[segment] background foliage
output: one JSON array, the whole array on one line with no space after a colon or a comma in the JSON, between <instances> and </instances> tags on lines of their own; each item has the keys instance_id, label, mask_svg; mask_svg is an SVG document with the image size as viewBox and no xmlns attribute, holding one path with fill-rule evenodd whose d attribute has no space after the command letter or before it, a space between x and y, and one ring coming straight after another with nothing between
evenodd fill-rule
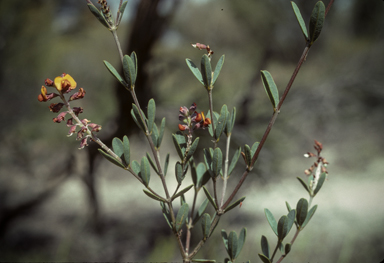
<instances>
[{"instance_id":1,"label":"background foliage","mask_svg":"<svg viewBox=\"0 0 384 263\"><path fill-rule=\"evenodd\" d=\"M145 198L134 179L99 158L96 174L96 189L100 199L101 228L97 232L88 222L90 210L83 178L87 168L86 151L77 151L77 142L66 138L66 129L51 122L53 116L36 99L45 78L53 78L63 72L71 74L88 92L82 103L87 118L104 126L101 134L111 133L119 124L115 122L118 112L115 80L105 69L102 59L117 64L118 57L111 35L96 22L83 1L14 0L0 2L0 102L2 109L0 116L0 193L2 201L0 207L0 260L34 260L81 261L176 260L178 255L169 229L154 203ZM323 32L299 74L256 166L241 194L248 196L238 213L229 214L226 221L221 221L219 227L239 232L241 224L248 227L248 237L241 256L256 262L260 234L271 235L262 210L267 207L275 214L285 213L284 196L288 196L291 204L304 195L296 179L311 162L301 157L317 138L325 147L324 154L331 162L329 180L315 201L319 208L308 229L297 241L295 251L285 259L303 262L320 259L325 262L363 262L369 257L371 262L379 262L384 256L384 246L382 225L384 213L381 203L383 179L383 97L384 22L381 18L384 8L383 1L355 1L339 0L334 5L326 20ZM149 51L150 62L145 69L149 80L147 88L156 99L159 115L167 117L168 131L164 138L172 146L170 134L177 129L179 106L197 102L201 110L207 111L208 104L203 88L198 85L185 64L185 57L198 60L202 54L190 47L190 43L203 42L215 50L214 60L224 53L227 60L216 85L216 105L227 104L229 108L238 107L238 117L233 142L241 144L259 140L270 117L270 103L260 82L259 71L265 68L272 73L278 87L282 88L291 74L304 44L302 36L289 1L238 1L198 0L182 2L159 40ZM130 1L119 35L123 45L128 42L138 1ZM201 256L221 259L225 252L219 234L203 248ZM147 150L142 147L143 139L132 130L131 149L138 149L132 158L138 159ZM306 21L313 7L312 1L296 1ZM172 9L172 1L160 1L157 13L166 16Z\"/></svg>"}]
</instances>

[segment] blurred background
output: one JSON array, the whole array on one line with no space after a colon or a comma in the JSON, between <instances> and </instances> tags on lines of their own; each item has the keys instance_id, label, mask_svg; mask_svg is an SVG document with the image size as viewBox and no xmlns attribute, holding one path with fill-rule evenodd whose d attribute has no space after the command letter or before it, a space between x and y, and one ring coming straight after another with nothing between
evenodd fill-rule
<instances>
[{"instance_id":1,"label":"blurred background","mask_svg":"<svg viewBox=\"0 0 384 263\"><path fill-rule=\"evenodd\" d=\"M181 261L176 242L156 202L146 197L142 191L143 187L133 176L114 166L97 154L95 144L78 151L79 143L72 137L65 137L68 131L64 123L58 124L51 122L56 115L48 110L49 103L39 103L37 97L46 78L53 79L64 72L70 74L87 93L84 99L71 104L85 108L82 117L103 126L99 136L109 145L114 136L129 135L133 158L138 160L150 149L129 115L132 100L106 69L102 61L107 60L119 70L119 57L112 36L89 11L85 1L71 0L2 0L0 4L0 201L0 261ZM263 208L269 208L277 218L286 213L285 200L295 207L298 200L308 195L295 177L305 178L304 172L315 160L303 158L303 154L312 150L314 138L324 144L323 156L330 162L328 179L314 201L319 207L311 222L299 236L285 262L379 262L384 258L383 157L384 97L383 81L384 39L383 1L336 0L328 16L320 37L311 49L252 172L236 197L247 196L241 208L236 208L222 218L216 232L195 258L208 258L223 262L226 255L219 229L239 232L242 227L248 227L247 240L238 261L259 262L261 234L268 237L271 247L275 244L275 237L264 216ZM198 42L210 45L214 52L212 65L225 53L225 63L214 90L214 108L218 111L225 102L231 110L235 106L238 112L232 143L231 156L237 147L260 140L272 114L271 106L260 80L260 70L268 70L273 75L281 95L305 46L303 38L289 1L172 0L140 1L130 0L118 33L124 53L137 52L140 69L136 88L142 107L152 97L156 99L158 124L165 115L167 126L161 150L162 161L168 152L173 156L167 178L171 190L176 187L172 166L176 160L171 135L177 131L179 107L197 103L199 111L208 111L207 93L186 66L185 58L190 58L198 65L204 52L192 48L190 44ZM316 1L296 0L304 18L307 22ZM230 178L228 191L234 188L244 169L243 161L239 160L237 170ZM152 176L151 187L162 194L160 182L156 176ZM198 242L202 232L197 225L192 241L192 248ZM108 0L114 15L117 10L118 0ZM210 140L200 141L200 147L210 146ZM196 155L197 162L203 160L202 155ZM183 185L188 185L192 181L188 177ZM293 230L286 241L293 237Z\"/></svg>"}]
</instances>

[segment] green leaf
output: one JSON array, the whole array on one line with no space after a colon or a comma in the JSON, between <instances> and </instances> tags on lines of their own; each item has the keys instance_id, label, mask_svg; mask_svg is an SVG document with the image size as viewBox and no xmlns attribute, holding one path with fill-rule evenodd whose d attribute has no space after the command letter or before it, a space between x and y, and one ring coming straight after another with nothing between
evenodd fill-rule
<instances>
[{"instance_id":1,"label":"green leaf","mask_svg":"<svg viewBox=\"0 0 384 263\"><path fill-rule=\"evenodd\" d=\"M172 197L172 201L178 197L182 195L191 189L194 185L192 183L191 185L178 192L175 196Z\"/></svg>"},{"instance_id":2,"label":"green leaf","mask_svg":"<svg viewBox=\"0 0 384 263\"><path fill-rule=\"evenodd\" d=\"M187 203L186 203L182 205L179 210L176 217L176 232L179 232L182 227L186 221L187 220L189 208Z\"/></svg>"},{"instance_id":3,"label":"green leaf","mask_svg":"<svg viewBox=\"0 0 384 263\"><path fill-rule=\"evenodd\" d=\"M120 75L114 67L108 62L104 60L105 61L103 61L105 65L111 74L125 87L127 87L127 83L125 81Z\"/></svg>"},{"instance_id":4,"label":"green leaf","mask_svg":"<svg viewBox=\"0 0 384 263\"><path fill-rule=\"evenodd\" d=\"M166 200L156 195L155 195L152 193L144 189L143 188L144 193L149 197L157 201L160 201L165 202Z\"/></svg>"},{"instance_id":5,"label":"green leaf","mask_svg":"<svg viewBox=\"0 0 384 263\"><path fill-rule=\"evenodd\" d=\"M269 98L275 111L279 103L279 96L277 87L271 75L268 71L264 70L261 70L261 74L264 87Z\"/></svg>"},{"instance_id":6,"label":"green leaf","mask_svg":"<svg viewBox=\"0 0 384 263\"><path fill-rule=\"evenodd\" d=\"M285 248L285 255L287 255L291 250L291 243L286 243Z\"/></svg>"},{"instance_id":7,"label":"green leaf","mask_svg":"<svg viewBox=\"0 0 384 263\"><path fill-rule=\"evenodd\" d=\"M237 247L237 249L235 257L236 258L238 257L242 249L246 239L246 228L242 228L240 232L240 234L238 238Z\"/></svg>"},{"instance_id":8,"label":"green leaf","mask_svg":"<svg viewBox=\"0 0 384 263\"><path fill-rule=\"evenodd\" d=\"M180 197L180 204L181 206L185 204L186 203L185 198L184 194L183 196L182 194Z\"/></svg>"},{"instance_id":9,"label":"green leaf","mask_svg":"<svg viewBox=\"0 0 384 263\"><path fill-rule=\"evenodd\" d=\"M208 130L212 138L213 136L214 138L213 130L213 126L216 127L217 127L217 126L219 115L217 112L213 112L213 118L211 115L210 110L208 110L207 113L206 117L210 118L212 122L212 123L213 124L208 126Z\"/></svg>"},{"instance_id":10,"label":"green leaf","mask_svg":"<svg viewBox=\"0 0 384 263\"><path fill-rule=\"evenodd\" d=\"M211 87L212 81L212 70L210 60L206 54L205 53L202 57L201 62L201 73L204 85L208 91L209 90L213 87Z\"/></svg>"},{"instance_id":11,"label":"green leaf","mask_svg":"<svg viewBox=\"0 0 384 263\"><path fill-rule=\"evenodd\" d=\"M245 143L244 150L246 162L246 164L249 168L250 167L252 158L251 150L249 146L246 144Z\"/></svg>"},{"instance_id":12,"label":"green leaf","mask_svg":"<svg viewBox=\"0 0 384 263\"><path fill-rule=\"evenodd\" d=\"M286 206L289 213L292 209L288 202L286 200L285 204L286 202Z\"/></svg>"},{"instance_id":13,"label":"green leaf","mask_svg":"<svg viewBox=\"0 0 384 263\"><path fill-rule=\"evenodd\" d=\"M203 259L192 259L192 262L207 263L212 263L217 262L215 260Z\"/></svg>"},{"instance_id":14,"label":"green leaf","mask_svg":"<svg viewBox=\"0 0 384 263\"><path fill-rule=\"evenodd\" d=\"M278 236L277 227L277 223L272 213L266 208L264 210L267 220L275 234Z\"/></svg>"},{"instance_id":15,"label":"green leaf","mask_svg":"<svg viewBox=\"0 0 384 263\"><path fill-rule=\"evenodd\" d=\"M159 136L157 142L157 148L160 148L164 133L165 127L165 116L162 120L160 128L160 131Z\"/></svg>"},{"instance_id":16,"label":"green leaf","mask_svg":"<svg viewBox=\"0 0 384 263\"><path fill-rule=\"evenodd\" d=\"M315 6L313 10L310 18L309 27L309 35L310 45L311 45L316 41L320 34L324 23L325 17L325 6L323 2L322 1L318 1Z\"/></svg>"},{"instance_id":17,"label":"green leaf","mask_svg":"<svg viewBox=\"0 0 384 263\"><path fill-rule=\"evenodd\" d=\"M308 202L305 198L301 198L298 202L297 204L296 211L297 212L296 217L297 222L300 227L302 227L302 225L306 219L307 218L308 208Z\"/></svg>"},{"instance_id":18,"label":"green leaf","mask_svg":"<svg viewBox=\"0 0 384 263\"><path fill-rule=\"evenodd\" d=\"M208 182L211 177L209 173L206 168L205 164L200 162L196 168L197 178L197 188L199 189Z\"/></svg>"},{"instance_id":19,"label":"green leaf","mask_svg":"<svg viewBox=\"0 0 384 263\"><path fill-rule=\"evenodd\" d=\"M289 220L287 216L283 215L279 220L277 228L278 232L278 236L280 243L285 238L288 233L289 232L288 227Z\"/></svg>"},{"instance_id":20,"label":"green leaf","mask_svg":"<svg viewBox=\"0 0 384 263\"><path fill-rule=\"evenodd\" d=\"M299 177L296 178L299 180L300 184L301 183L308 193L310 193L310 191L308 185Z\"/></svg>"},{"instance_id":21,"label":"green leaf","mask_svg":"<svg viewBox=\"0 0 384 263\"><path fill-rule=\"evenodd\" d=\"M203 239L206 240L208 238L209 232L211 225L211 218L209 214L208 213L204 213L206 214L203 214L201 223L202 227L203 235Z\"/></svg>"},{"instance_id":22,"label":"green leaf","mask_svg":"<svg viewBox=\"0 0 384 263\"><path fill-rule=\"evenodd\" d=\"M197 67L190 59L186 59L186 62L188 66L196 78L199 80L202 85L204 85L204 84L201 72L200 71Z\"/></svg>"},{"instance_id":23,"label":"green leaf","mask_svg":"<svg viewBox=\"0 0 384 263\"><path fill-rule=\"evenodd\" d=\"M170 213L168 208L165 204L164 202L160 202L160 205L162 209L162 212L166 221L172 230L172 225L171 223L172 221Z\"/></svg>"},{"instance_id":24,"label":"green leaf","mask_svg":"<svg viewBox=\"0 0 384 263\"><path fill-rule=\"evenodd\" d=\"M193 155L197 148L199 141L199 137L197 137L193 142L188 152L186 157L185 162L188 162L189 160Z\"/></svg>"},{"instance_id":25,"label":"green leaf","mask_svg":"<svg viewBox=\"0 0 384 263\"><path fill-rule=\"evenodd\" d=\"M120 7L118 12L120 13L119 20L117 21L117 25L119 25L123 16L126 6L128 2L129 1L125 1Z\"/></svg>"},{"instance_id":26,"label":"green leaf","mask_svg":"<svg viewBox=\"0 0 384 263\"><path fill-rule=\"evenodd\" d=\"M220 117L219 117L217 125L215 127L215 136L217 140L218 141L220 137L226 126L226 122L227 114L228 110L226 105L224 104L221 109Z\"/></svg>"},{"instance_id":27,"label":"green leaf","mask_svg":"<svg viewBox=\"0 0 384 263\"><path fill-rule=\"evenodd\" d=\"M302 32L304 36L306 41L308 40L308 32L306 26L299 9L297 5L292 1L291 0L291 4L296 17Z\"/></svg>"},{"instance_id":28,"label":"green leaf","mask_svg":"<svg viewBox=\"0 0 384 263\"><path fill-rule=\"evenodd\" d=\"M125 136L123 137L124 153L124 159L127 165L131 164L130 163L130 147L129 140L127 136Z\"/></svg>"},{"instance_id":29,"label":"green leaf","mask_svg":"<svg viewBox=\"0 0 384 263\"><path fill-rule=\"evenodd\" d=\"M259 145L259 142L256 142L252 145L251 150L251 156L253 157Z\"/></svg>"},{"instance_id":30,"label":"green leaf","mask_svg":"<svg viewBox=\"0 0 384 263\"><path fill-rule=\"evenodd\" d=\"M246 197L245 196L241 198L234 202L226 208L225 207L224 213L225 213L231 210L236 207L242 202L244 201Z\"/></svg>"},{"instance_id":31,"label":"green leaf","mask_svg":"<svg viewBox=\"0 0 384 263\"><path fill-rule=\"evenodd\" d=\"M156 150L158 149L158 142L159 134L158 129L156 123L153 123L153 125L151 135L152 141L154 145Z\"/></svg>"},{"instance_id":32,"label":"green leaf","mask_svg":"<svg viewBox=\"0 0 384 263\"><path fill-rule=\"evenodd\" d=\"M211 148L209 149L203 149L204 156L204 160L208 171L209 171L209 173L212 177L214 176L212 168L212 157Z\"/></svg>"},{"instance_id":33,"label":"green leaf","mask_svg":"<svg viewBox=\"0 0 384 263\"><path fill-rule=\"evenodd\" d=\"M271 262L268 257L265 256L265 255L258 253L260 254L258 254L260 258L263 262L264 263L271 263Z\"/></svg>"},{"instance_id":34,"label":"green leaf","mask_svg":"<svg viewBox=\"0 0 384 263\"><path fill-rule=\"evenodd\" d=\"M150 179L150 165L147 158L144 156L141 161L141 177L143 180L144 185L147 187L149 183Z\"/></svg>"},{"instance_id":35,"label":"green leaf","mask_svg":"<svg viewBox=\"0 0 384 263\"><path fill-rule=\"evenodd\" d=\"M314 193L313 197L314 196L318 193L322 186L326 178L326 173L322 173L320 176L320 178L318 182L315 191L314 189Z\"/></svg>"},{"instance_id":36,"label":"green leaf","mask_svg":"<svg viewBox=\"0 0 384 263\"><path fill-rule=\"evenodd\" d=\"M135 70L135 75L134 84L135 82L137 77L138 67L138 62L136 53L133 51L130 56L130 57L133 62Z\"/></svg>"},{"instance_id":37,"label":"green leaf","mask_svg":"<svg viewBox=\"0 0 384 263\"><path fill-rule=\"evenodd\" d=\"M208 199L212 205L215 209L216 211L217 209L217 207L214 201L214 200L207 189L205 188L207 187L203 186L203 189Z\"/></svg>"},{"instance_id":38,"label":"green leaf","mask_svg":"<svg viewBox=\"0 0 384 263\"><path fill-rule=\"evenodd\" d=\"M214 85L220 73L222 67L224 63L225 55L222 55L216 65L215 70L213 75L212 86Z\"/></svg>"},{"instance_id":39,"label":"green leaf","mask_svg":"<svg viewBox=\"0 0 384 263\"><path fill-rule=\"evenodd\" d=\"M102 149L98 149L98 150L107 160L116 165L124 169L126 168L125 166L111 155L103 151Z\"/></svg>"},{"instance_id":40,"label":"green leaf","mask_svg":"<svg viewBox=\"0 0 384 263\"><path fill-rule=\"evenodd\" d=\"M222 154L221 149L217 147L214 151L212 163L212 169L214 177L217 177L219 175L222 168Z\"/></svg>"},{"instance_id":41,"label":"green leaf","mask_svg":"<svg viewBox=\"0 0 384 263\"><path fill-rule=\"evenodd\" d=\"M148 152L146 153L147 159L148 159L151 166L158 175L160 175L160 174L157 167L155 163L151 157Z\"/></svg>"},{"instance_id":42,"label":"green leaf","mask_svg":"<svg viewBox=\"0 0 384 263\"><path fill-rule=\"evenodd\" d=\"M131 114L135 122L140 129L145 132L146 131L145 124L145 120L143 120L140 114L139 110L135 104L133 102L132 107ZM141 111L144 119L145 117L145 116L143 112Z\"/></svg>"},{"instance_id":43,"label":"green leaf","mask_svg":"<svg viewBox=\"0 0 384 263\"><path fill-rule=\"evenodd\" d=\"M139 163L135 160L133 161L132 162L131 167L134 173L135 173L141 178L140 172L141 174L141 168Z\"/></svg>"},{"instance_id":44,"label":"green leaf","mask_svg":"<svg viewBox=\"0 0 384 263\"><path fill-rule=\"evenodd\" d=\"M92 13L101 23L102 24L107 28L109 29L109 25L108 24L101 12L92 4L87 4L88 7Z\"/></svg>"},{"instance_id":45,"label":"green leaf","mask_svg":"<svg viewBox=\"0 0 384 263\"><path fill-rule=\"evenodd\" d=\"M115 137L114 139L113 137L112 144L113 151L117 156L121 157L124 153L124 147L123 143L119 138Z\"/></svg>"},{"instance_id":46,"label":"green leaf","mask_svg":"<svg viewBox=\"0 0 384 263\"><path fill-rule=\"evenodd\" d=\"M229 255L232 261L236 258L237 249L238 243L238 239L237 234L233 231L231 231L228 237L228 249Z\"/></svg>"},{"instance_id":47,"label":"green leaf","mask_svg":"<svg viewBox=\"0 0 384 263\"><path fill-rule=\"evenodd\" d=\"M131 90L132 89L134 88L136 79L136 74L135 65L133 61L130 56L126 55L124 55L123 60L123 69L126 81Z\"/></svg>"},{"instance_id":48,"label":"green leaf","mask_svg":"<svg viewBox=\"0 0 384 263\"><path fill-rule=\"evenodd\" d=\"M164 178L166 176L168 168L169 162L170 154L168 153L165 160L164 169Z\"/></svg>"},{"instance_id":49,"label":"green leaf","mask_svg":"<svg viewBox=\"0 0 384 263\"><path fill-rule=\"evenodd\" d=\"M233 108L233 109L229 117L230 118L227 118L225 130L224 131L227 137L231 135L232 133L233 128L235 123L236 115L236 108Z\"/></svg>"},{"instance_id":50,"label":"green leaf","mask_svg":"<svg viewBox=\"0 0 384 263\"><path fill-rule=\"evenodd\" d=\"M241 147L239 147L236 151L232 158L228 171L228 175L229 177L232 173L237 163L241 153Z\"/></svg>"},{"instance_id":51,"label":"green leaf","mask_svg":"<svg viewBox=\"0 0 384 263\"><path fill-rule=\"evenodd\" d=\"M261 241L261 246L262 252L268 259L270 255L270 250L267 238L263 235L262 236Z\"/></svg>"},{"instance_id":52,"label":"green leaf","mask_svg":"<svg viewBox=\"0 0 384 263\"><path fill-rule=\"evenodd\" d=\"M185 173L184 173L182 164L178 161L175 166L175 172L177 181L179 185L181 184L185 177Z\"/></svg>"},{"instance_id":53,"label":"green leaf","mask_svg":"<svg viewBox=\"0 0 384 263\"><path fill-rule=\"evenodd\" d=\"M148 119L148 131L151 132L153 128L155 119L156 111L156 105L154 99L150 99L148 103L147 113Z\"/></svg>"},{"instance_id":54,"label":"green leaf","mask_svg":"<svg viewBox=\"0 0 384 263\"><path fill-rule=\"evenodd\" d=\"M292 209L294 210L290 210L287 216L288 220L288 230L287 234L289 233L292 227L294 222L295 222L296 214L296 210Z\"/></svg>"},{"instance_id":55,"label":"green leaf","mask_svg":"<svg viewBox=\"0 0 384 263\"><path fill-rule=\"evenodd\" d=\"M193 219L192 225L195 225L196 224L203 214L207 206L209 201L208 201L207 197L200 206L196 214Z\"/></svg>"},{"instance_id":56,"label":"green leaf","mask_svg":"<svg viewBox=\"0 0 384 263\"><path fill-rule=\"evenodd\" d=\"M184 158L184 156L186 145L186 141L185 137L182 133L178 132L176 134L172 134L173 141L177 152L181 160L185 159Z\"/></svg>"},{"instance_id":57,"label":"green leaf","mask_svg":"<svg viewBox=\"0 0 384 263\"><path fill-rule=\"evenodd\" d=\"M317 209L317 205L316 205L312 207L309 211L304 222L301 227L302 230L308 223L313 216Z\"/></svg>"},{"instance_id":58,"label":"green leaf","mask_svg":"<svg viewBox=\"0 0 384 263\"><path fill-rule=\"evenodd\" d=\"M221 235L224 243L224 245L228 253L229 253L228 248L228 237L226 232L223 228L221 231Z\"/></svg>"}]
</instances>

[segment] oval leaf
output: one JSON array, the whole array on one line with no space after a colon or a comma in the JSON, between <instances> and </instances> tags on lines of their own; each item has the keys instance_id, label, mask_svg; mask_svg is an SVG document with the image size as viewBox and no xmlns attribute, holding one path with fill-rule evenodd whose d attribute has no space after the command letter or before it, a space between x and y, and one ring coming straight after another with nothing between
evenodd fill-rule
<instances>
[{"instance_id":1,"label":"oval leaf","mask_svg":"<svg viewBox=\"0 0 384 263\"><path fill-rule=\"evenodd\" d=\"M308 223L313 216L315 212L317 209L317 205L316 205L310 209L304 222L305 223L303 223L301 228L303 229Z\"/></svg>"},{"instance_id":2,"label":"oval leaf","mask_svg":"<svg viewBox=\"0 0 384 263\"><path fill-rule=\"evenodd\" d=\"M202 217L201 226L202 224L203 235L203 239L206 240L208 238L209 232L211 225L211 218L209 214L205 213Z\"/></svg>"},{"instance_id":3,"label":"oval leaf","mask_svg":"<svg viewBox=\"0 0 384 263\"><path fill-rule=\"evenodd\" d=\"M235 257L236 258L238 257L242 249L246 239L246 228L242 228L242 231L241 229L240 234L238 238L238 242L237 249Z\"/></svg>"},{"instance_id":4,"label":"oval leaf","mask_svg":"<svg viewBox=\"0 0 384 263\"><path fill-rule=\"evenodd\" d=\"M217 141L218 141L220 137L226 126L226 121L227 115L228 109L227 111L227 106L224 104L221 109L220 117L219 117L218 121L217 126L215 126L215 134Z\"/></svg>"},{"instance_id":5,"label":"oval leaf","mask_svg":"<svg viewBox=\"0 0 384 263\"><path fill-rule=\"evenodd\" d=\"M121 157L124 153L124 147L123 143L119 138L115 137L114 139L113 137L112 144L113 151L117 156Z\"/></svg>"},{"instance_id":6,"label":"oval leaf","mask_svg":"<svg viewBox=\"0 0 384 263\"><path fill-rule=\"evenodd\" d=\"M277 228L278 230L278 236L280 243L285 238L288 233L288 224L289 220L288 220L287 216L283 215L279 220Z\"/></svg>"},{"instance_id":7,"label":"oval leaf","mask_svg":"<svg viewBox=\"0 0 384 263\"><path fill-rule=\"evenodd\" d=\"M299 9L297 5L292 1L291 0L291 4L296 17L302 32L304 36L306 41L308 40L308 34L306 26L304 21L302 17Z\"/></svg>"},{"instance_id":8,"label":"oval leaf","mask_svg":"<svg viewBox=\"0 0 384 263\"><path fill-rule=\"evenodd\" d=\"M184 173L182 164L179 162L177 162L175 166L175 172L177 181L179 185L181 184L185 177L185 173Z\"/></svg>"},{"instance_id":9,"label":"oval leaf","mask_svg":"<svg viewBox=\"0 0 384 263\"><path fill-rule=\"evenodd\" d=\"M197 137L193 142L188 152L186 157L185 162L188 162L189 160L193 155L196 150L197 147L199 142L199 137Z\"/></svg>"},{"instance_id":10,"label":"oval leaf","mask_svg":"<svg viewBox=\"0 0 384 263\"><path fill-rule=\"evenodd\" d=\"M267 220L275 234L278 235L277 228L277 223L272 213L266 208L264 210Z\"/></svg>"},{"instance_id":11,"label":"oval leaf","mask_svg":"<svg viewBox=\"0 0 384 263\"><path fill-rule=\"evenodd\" d=\"M311 45L316 41L320 34L324 23L325 17L325 7L324 2L320 1L318 2L317 2L312 12L309 24L309 35L310 45Z\"/></svg>"},{"instance_id":12,"label":"oval leaf","mask_svg":"<svg viewBox=\"0 0 384 263\"><path fill-rule=\"evenodd\" d=\"M187 203L186 203L182 205L179 210L176 217L176 232L179 232L182 227L186 221L187 220L189 208Z\"/></svg>"},{"instance_id":13,"label":"oval leaf","mask_svg":"<svg viewBox=\"0 0 384 263\"><path fill-rule=\"evenodd\" d=\"M313 197L314 196L318 193L322 186L326 178L326 173L322 173L320 176L320 178L318 182L315 191L314 189L314 193Z\"/></svg>"},{"instance_id":14,"label":"oval leaf","mask_svg":"<svg viewBox=\"0 0 384 263\"><path fill-rule=\"evenodd\" d=\"M135 84L136 76L136 74L135 65L130 56L126 55L124 55L123 60L123 69L126 81L131 90L132 89L133 89Z\"/></svg>"},{"instance_id":15,"label":"oval leaf","mask_svg":"<svg viewBox=\"0 0 384 263\"><path fill-rule=\"evenodd\" d=\"M201 73L204 85L208 91L209 90L213 87L211 87L212 81L212 70L210 60L206 54L205 53L202 57L201 62Z\"/></svg>"},{"instance_id":16,"label":"oval leaf","mask_svg":"<svg viewBox=\"0 0 384 263\"><path fill-rule=\"evenodd\" d=\"M150 179L150 165L148 159L144 156L141 161L141 168L140 173L141 171L141 177L145 186L148 186Z\"/></svg>"},{"instance_id":17,"label":"oval leaf","mask_svg":"<svg viewBox=\"0 0 384 263\"><path fill-rule=\"evenodd\" d=\"M207 197L200 206L193 220L192 225L195 225L201 217L203 214L207 206L209 201L208 201Z\"/></svg>"},{"instance_id":18,"label":"oval leaf","mask_svg":"<svg viewBox=\"0 0 384 263\"><path fill-rule=\"evenodd\" d=\"M109 29L109 26L107 22L101 12L92 4L87 4L88 7L92 13L105 27Z\"/></svg>"},{"instance_id":19,"label":"oval leaf","mask_svg":"<svg viewBox=\"0 0 384 263\"><path fill-rule=\"evenodd\" d=\"M98 150L107 160L120 167L125 169L126 167L120 162L111 155L105 152L101 149L98 149Z\"/></svg>"},{"instance_id":20,"label":"oval leaf","mask_svg":"<svg viewBox=\"0 0 384 263\"><path fill-rule=\"evenodd\" d=\"M308 193L310 193L310 191L308 185L299 177L296 178L299 180L299 181L303 186Z\"/></svg>"},{"instance_id":21,"label":"oval leaf","mask_svg":"<svg viewBox=\"0 0 384 263\"><path fill-rule=\"evenodd\" d=\"M270 250L267 238L263 235L262 236L261 241L261 246L262 252L268 259L270 255Z\"/></svg>"},{"instance_id":22,"label":"oval leaf","mask_svg":"<svg viewBox=\"0 0 384 263\"><path fill-rule=\"evenodd\" d=\"M258 254L260 258L263 262L264 263L271 263L271 262L268 257L265 256L265 255L258 253L260 254Z\"/></svg>"},{"instance_id":23,"label":"oval leaf","mask_svg":"<svg viewBox=\"0 0 384 263\"><path fill-rule=\"evenodd\" d=\"M123 137L124 153L124 159L128 166L130 163L130 147L129 140L127 136L125 136Z\"/></svg>"},{"instance_id":24,"label":"oval leaf","mask_svg":"<svg viewBox=\"0 0 384 263\"><path fill-rule=\"evenodd\" d=\"M217 207L214 201L214 200L207 189L205 188L207 187L203 186L203 189L208 199L212 205L215 209L216 211L217 209Z\"/></svg>"},{"instance_id":25,"label":"oval leaf","mask_svg":"<svg viewBox=\"0 0 384 263\"><path fill-rule=\"evenodd\" d=\"M175 196L172 197L172 201L173 200L182 195L191 189L194 185L192 183L191 185L178 192Z\"/></svg>"},{"instance_id":26,"label":"oval leaf","mask_svg":"<svg viewBox=\"0 0 384 263\"><path fill-rule=\"evenodd\" d=\"M110 63L104 60L105 61L103 61L105 65L111 74L125 87L127 87L127 84L117 71Z\"/></svg>"},{"instance_id":27,"label":"oval leaf","mask_svg":"<svg viewBox=\"0 0 384 263\"><path fill-rule=\"evenodd\" d=\"M219 175L222 168L222 154L221 149L217 147L214 151L212 163L212 170L215 177L217 177Z\"/></svg>"},{"instance_id":28,"label":"oval leaf","mask_svg":"<svg viewBox=\"0 0 384 263\"><path fill-rule=\"evenodd\" d=\"M231 210L236 207L242 202L244 201L246 197L245 196L241 198L236 201L227 207L224 211L224 213L225 213Z\"/></svg>"},{"instance_id":29,"label":"oval leaf","mask_svg":"<svg viewBox=\"0 0 384 263\"><path fill-rule=\"evenodd\" d=\"M214 85L220 73L222 67L224 63L225 55L222 55L216 65L215 70L213 76L212 85Z\"/></svg>"},{"instance_id":30,"label":"oval leaf","mask_svg":"<svg viewBox=\"0 0 384 263\"><path fill-rule=\"evenodd\" d=\"M233 231L231 231L228 237L228 253L232 261L236 258L237 249L238 245L238 239L237 234Z\"/></svg>"},{"instance_id":31,"label":"oval leaf","mask_svg":"<svg viewBox=\"0 0 384 263\"><path fill-rule=\"evenodd\" d=\"M302 198L298 201L296 209L296 219L299 226L301 227L305 220L306 220L308 211L308 202L306 199Z\"/></svg>"},{"instance_id":32,"label":"oval leaf","mask_svg":"<svg viewBox=\"0 0 384 263\"><path fill-rule=\"evenodd\" d=\"M188 66L194 75L200 82L203 86L204 84L203 79L200 71L197 67L190 59L186 59L186 62Z\"/></svg>"},{"instance_id":33,"label":"oval leaf","mask_svg":"<svg viewBox=\"0 0 384 263\"><path fill-rule=\"evenodd\" d=\"M291 243L287 243L285 246L285 255L287 255L291 250Z\"/></svg>"},{"instance_id":34,"label":"oval leaf","mask_svg":"<svg viewBox=\"0 0 384 263\"><path fill-rule=\"evenodd\" d=\"M155 119L156 109L156 105L154 99L150 99L148 103L147 113L148 119L148 124L147 122L148 127L148 131L151 132L153 128Z\"/></svg>"},{"instance_id":35,"label":"oval leaf","mask_svg":"<svg viewBox=\"0 0 384 263\"><path fill-rule=\"evenodd\" d=\"M144 193L149 197L157 201L160 201L165 202L166 200L162 198L161 197L154 194L144 189L143 188Z\"/></svg>"},{"instance_id":36,"label":"oval leaf","mask_svg":"<svg viewBox=\"0 0 384 263\"><path fill-rule=\"evenodd\" d=\"M261 70L261 74L264 87L269 98L271 102L274 109L275 110L279 102L279 96L277 87L271 75L268 71L264 70Z\"/></svg>"}]
</instances>

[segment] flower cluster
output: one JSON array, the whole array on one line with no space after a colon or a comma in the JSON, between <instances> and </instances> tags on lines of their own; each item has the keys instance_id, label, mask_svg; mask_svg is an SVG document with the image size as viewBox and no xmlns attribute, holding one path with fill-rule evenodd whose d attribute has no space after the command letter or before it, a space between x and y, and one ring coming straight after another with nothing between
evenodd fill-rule
<instances>
[{"instance_id":1,"label":"flower cluster","mask_svg":"<svg viewBox=\"0 0 384 263\"><path fill-rule=\"evenodd\" d=\"M210 49L209 45L201 44L202 43L198 43L194 44L190 44L195 48L196 48L200 50L205 49L207 50L207 56L210 58L213 54L214 53L213 50Z\"/></svg>"},{"instance_id":2,"label":"flower cluster","mask_svg":"<svg viewBox=\"0 0 384 263\"><path fill-rule=\"evenodd\" d=\"M65 120L65 116L69 113L72 117L67 120L67 127L69 127L69 132L68 136L72 135L76 132L76 128L80 126L80 131L78 131L77 136L77 140L81 140L80 149L81 149L88 145L87 141L89 137L92 137L92 132L97 132L101 130L101 126L97 124L93 123L89 123L90 121L86 119L81 120L78 118L79 114L83 112L83 108L79 107L75 107L71 108L69 102L72 101L84 98L86 93L83 88L79 88L79 90L70 96L68 102L64 96L64 95L74 90L77 86L77 84L73 78L68 74L64 73L60 76L56 77L54 81L50 79L45 79L45 85L49 87L54 87L58 93L48 93L46 87L42 86L41 90L41 94L38 95L38 100L41 102L45 102L50 100L56 97L60 97L63 102L57 103L51 103L49 107L50 111L60 114L52 120L56 123L60 123ZM63 107L64 105L69 110L59 113Z\"/></svg>"},{"instance_id":3,"label":"flower cluster","mask_svg":"<svg viewBox=\"0 0 384 263\"><path fill-rule=\"evenodd\" d=\"M197 106L195 102L190 106L189 110L186 106L180 107L179 114L179 120L183 122L185 124L179 124L178 126L180 131L184 131L188 130L191 134L194 130L201 128L203 129L207 127L211 124L211 120L209 118L205 118L204 114L203 112L199 113L195 110Z\"/></svg>"},{"instance_id":4,"label":"flower cluster","mask_svg":"<svg viewBox=\"0 0 384 263\"><path fill-rule=\"evenodd\" d=\"M314 157L318 159L311 165L311 167L305 170L304 173L309 176L313 175L313 179L310 182L310 187L311 189L315 189L317 185L318 180L320 179L320 175L323 173L329 174L326 168L329 163L327 162L325 158L320 155L323 148L322 144L316 140L315 139L315 143L314 147L317 152L317 154L311 153L312 152L307 152L304 156L304 157L309 158Z\"/></svg>"}]
</instances>

